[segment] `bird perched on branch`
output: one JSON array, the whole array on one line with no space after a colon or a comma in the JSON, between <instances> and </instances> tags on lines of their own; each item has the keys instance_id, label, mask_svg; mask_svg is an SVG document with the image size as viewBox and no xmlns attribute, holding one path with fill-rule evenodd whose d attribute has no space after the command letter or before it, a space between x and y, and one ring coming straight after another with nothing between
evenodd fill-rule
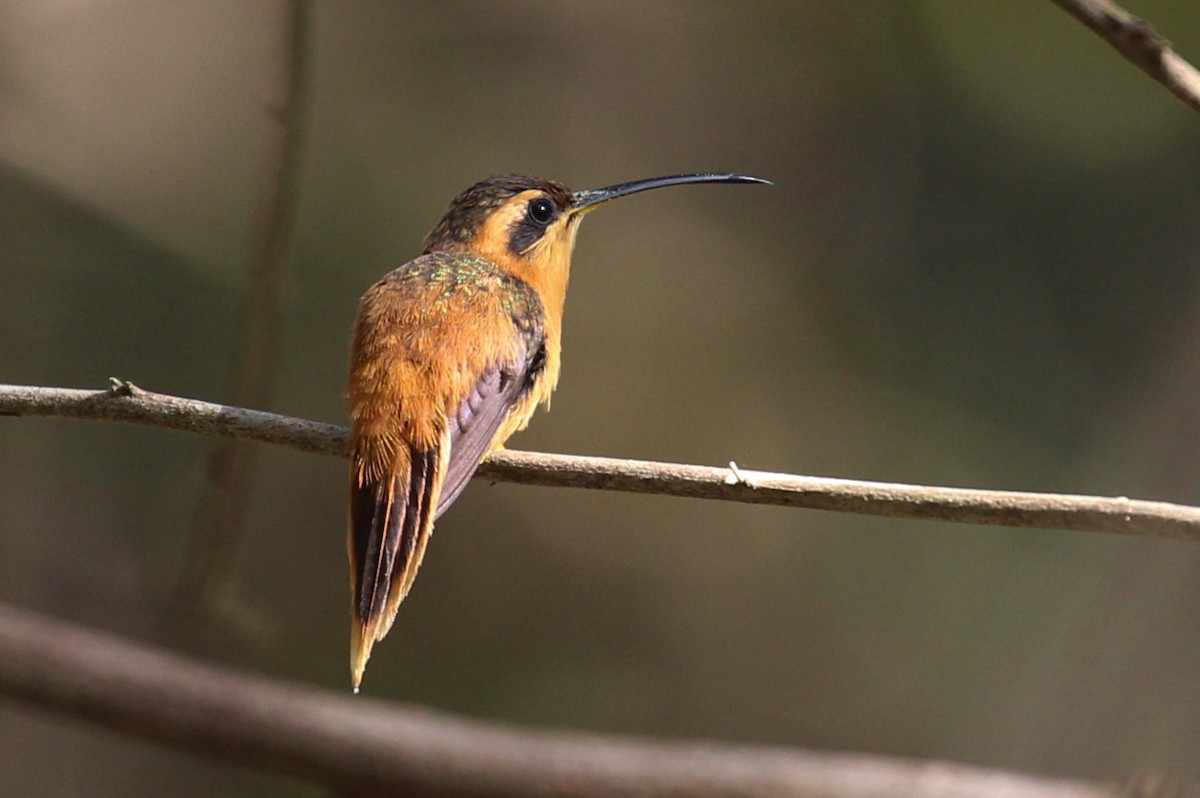
<instances>
[{"instance_id":1,"label":"bird perched on branch","mask_svg":"<svg viewBox=\"0 0 1200 798\"><path fill-rule=\"evenodd\" d=\"M547 403L559 377L562 317L571 256L579 223L585 214L611 200L655 188L692 183L770 183L759 178L723 173L670 176L574 192L557 183L519 175L492 176L459 194L426 240L423 254L386 275L362 296L355 327L348 390L351 424L349 535L352 600L351 671L356 692L374 644L386 635L420 565L434 522L461 492L485 454L525 427L538 404Z\"/></svg>"}]
</instances>

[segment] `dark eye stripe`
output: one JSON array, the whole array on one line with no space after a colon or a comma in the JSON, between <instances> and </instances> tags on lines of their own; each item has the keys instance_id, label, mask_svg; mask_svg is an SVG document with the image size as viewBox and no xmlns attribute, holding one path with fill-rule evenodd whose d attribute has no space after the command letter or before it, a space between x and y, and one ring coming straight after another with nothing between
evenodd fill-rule
<instances>
[{"instance_id":1,"label":"dark eye stripe","mask_svg":"<svg viewBox=\"0 0 1200 798\"><path fill-rule=\"evenodd\" d=\"M543 195L532 199L527 203L524 215L510 227L509 249L512 254L519 256L524 254L542 238L548 228L560 214L560 210L553 200Z\"/></svg>"}]
</instances>

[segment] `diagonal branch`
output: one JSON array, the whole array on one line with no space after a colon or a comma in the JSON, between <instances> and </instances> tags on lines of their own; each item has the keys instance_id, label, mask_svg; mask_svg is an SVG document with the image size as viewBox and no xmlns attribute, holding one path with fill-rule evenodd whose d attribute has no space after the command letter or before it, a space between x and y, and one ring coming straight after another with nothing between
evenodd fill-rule
<instances>
[{"instance_id":1,"label":"diagonal branch","mask_svg":"<svg viewBox=\"0 0 1200 798\"><path fill-rule=\"evenodd\" d=\"M1200 72L1190 63L1175 53L1168 42L1158 34L1149 23L1136 17L1110 0L1051 0L1103 38L1126 58L1164 86L1194 110L1200 111Z\"/></svg>"},{"instance_id":2,"label":"diagonal branch","mask_svg":"<svg viewBox=\"0 0 1200 798\"><path fill-rule=\"evenodd\" d=\"M321 691L295 683L278 682L188 660L171 653L0 605L0 693L29 704L182 750L314 781L351 795L406 795L448 798L601 798L742 798L786 795L801 798L932 798L936 796L971 796L975 798L1113 798L1117 792L1109 786L1029 777L941 762L910 761L887 757L677 742L657 742L565 732L535 732Z\"/></svg>"},{"instance_id":3,"label":"diagonal branch","mask_svg":"<svg viewBox=\"0 0 1200 798\"><path fill-rule=\"evenodd\" d=\"M623 491L796 507L882 516L1045 529L1061 529L1200 541L1200 508L1127 498L969 489L822 478L744 470L732 463L724 468L630 460L509 451L491 453L478 473L483 478L517 483ZM149 392L117 379L107 391L0 385L0 416L40 416L117 421L260 441L317 453L345 456L345 428L285 416Z\"/></svg>"}]
</instances>

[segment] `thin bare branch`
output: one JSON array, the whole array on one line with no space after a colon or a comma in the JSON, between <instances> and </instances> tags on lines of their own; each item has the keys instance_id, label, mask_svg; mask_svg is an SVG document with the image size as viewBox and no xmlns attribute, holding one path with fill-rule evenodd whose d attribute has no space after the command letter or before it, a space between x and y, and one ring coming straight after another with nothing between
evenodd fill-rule
<instances>
[{"instance_id":1,"label":"thin bare branch","mask_svg":"<svg viewBox=\"0 0 1200 798\"><path fill-rule=\"evenodd\" d=\"M799 476L742 469L733 464L726 468L506 450L489 456L478 473L481 478L529 484L622 491L795 507L882 516L1044 529L1059 529L1200 541L1200 507L1124 498L938 487ZM273 414L148 392L116 379L108 391L0 385L0 415L57 417L131 422L204 434L245 438L323 454L345 456L345 428Z\"/></svg>"},{"instance_id":2,"label":"thin bare branch","mask_svg":"<svg viewBox=\"0 0 1200 798\"><path fill-rule=\"evenodd\" d=\"M275 444L308 452L345 456L346 430L342 427L269 413L145 391L131 383L113 378L109 389L102 391L8 385L0 385L0 416L39 416L112 421L167 428L206 435L240 438Z\"/></svg>"},{"instance_id":3,"label":"thin bare branch","mask_svg":"<svg viewBox=\"0 0 1200 798\"><path fill-rule=\"evenodd\" d=\"M0 605L0 693L29 704L182 750L315 781L348 793L478 798L570 796L574 798L683 798L787 796L798 798L927 798L1110 798L1117 792L1109 786L1030 777L952 764L850 754L819 754L786 749L624 739L566 732L532 732L285 683L188 660L172 653Z\"/></svg>"},{"instance_id":4,"label":"thin bare branch","mask_svg":"<svg viewBox=\"0 0 1200 798\"><path fill-rule=\"evenodd\" d=\"M1103 38L1126 58L1164 86L1193 110L1200 111L1200 71L1176 53L1165 39L1158 35L1149 23L1136 17L1110 0L1051 0Z\"/></svg>"}]
</instances>

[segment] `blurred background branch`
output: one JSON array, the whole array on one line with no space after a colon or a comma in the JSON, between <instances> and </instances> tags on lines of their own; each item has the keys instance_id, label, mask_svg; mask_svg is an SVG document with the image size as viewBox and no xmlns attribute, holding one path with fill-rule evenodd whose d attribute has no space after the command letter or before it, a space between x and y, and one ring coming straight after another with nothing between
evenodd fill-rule
<instances>
[{"instance_id":1,"label":"blurred background branch","mask_svg":"<svg viewBox=\"0 0 1200 798\"><path fill-rule=\"evenodd\" d=\"M804 798L1110 798L1118 792L1111 786L1030 777L948 763L852 754L812 753L790 749L642 740L564 732L531 731L333 693L204 664L159 649L0 605L0 694L43 709L182 750L321 783L349 796L386 794L446 798L722 798L781 796Z\"/></svg>"},{"instance_id":2,"label":"blurred background branch","mask_svg":"<svg viewBox=\"0 0 1200 798\"><path fill-rule=\"evenodd\" d=\"M1150 23L1135 16L1109 0L1051 0L1103 38L1127 59L1163 85L1177 97L1196 111L1200 111L1200 71L1174 51L1167 40L1158 34Z\"/></svg>"},{"instance_id":3,"label":"blurred background branch","mask_svg":"<svg viewBox=\"0 0 1200 798\"><path fill-rule=\"evenodd\" d=\"M1060 529L1191 540L1200 539L1200 508L1125 498L954 488L799 476L742 469L733 463L727 468L505 450L491 454L477 473L482 478L526 484L597 489L776 505L881 516L1044 529ZM121 421L278 444L313 452L344 455L345 429L253 410L152 393L115 378L109 391L0 385L0 415L29 415Z\"/></svg>"},{"instance_id":4,"label":"blurred background branch","mask_svg":"<svg viewBox=\"0 0 1200 798\"><path fill-rule=\"evenodd\" d=\"M301 180L300 164L304 134L306 56L309 12L307 0L289 0L282 6L281 29L288 46L282 47L279 99L269 101L264 111L271 123L268 176L260 213L259 241L246 265L246 283L237 316L227 386L231 404L262 408L270 405L279 365L284 323L281 293L296 222ZM245 632L246 608L236 600L234 562L244 529L257 467L257 449L241 439L231 438L220 443L212 452L188 537L188 551L176 591L176 609L187 618L218 621L227 629Z\"/></svg>"}]
</instances>

